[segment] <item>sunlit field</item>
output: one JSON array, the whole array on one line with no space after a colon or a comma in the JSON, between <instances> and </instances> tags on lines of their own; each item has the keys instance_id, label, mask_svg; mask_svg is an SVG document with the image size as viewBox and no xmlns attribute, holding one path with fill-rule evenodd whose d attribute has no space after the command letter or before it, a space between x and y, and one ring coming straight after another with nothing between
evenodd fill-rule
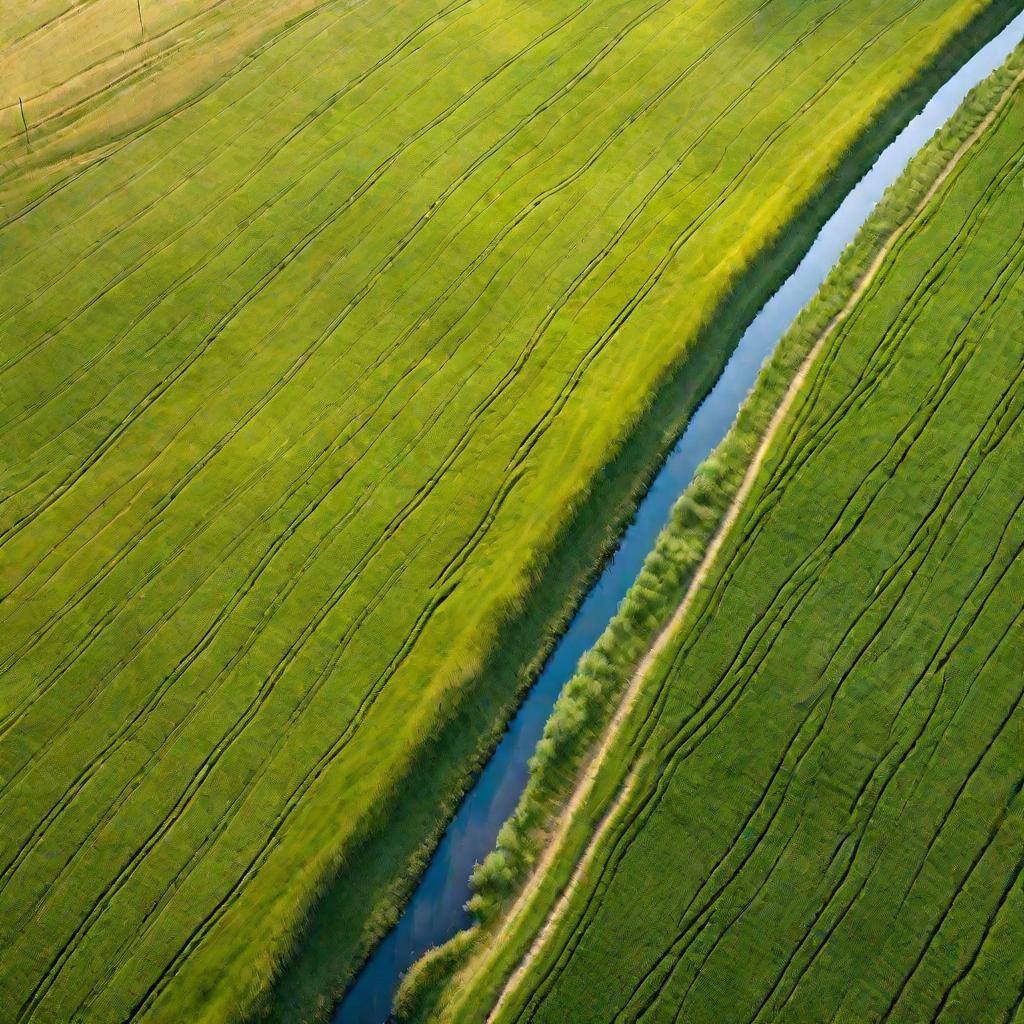
<instances>
[{"instance_id":1,"label":"sunlit field","mask_svg":"<svg viewBox=\"0 0 1024 1024\"><path fill-rule=\"evenodd\" d=\"M715 324L764 298L781 270L789 230L822 220L839 170L850 175L911 114L905 94L979 15L1011 8L984 0L515 0L274 5L30 4L4 24L0 202L0 1021L224 1021L250 1013L291 954L327 886L344 897L335 984L345 983L400 900L411 864L439 827L477 752L517 698L558 613L570 604L611 535L585 541L609 465L668 381L691 380L692 404L727 352ZM869 773L831 872L847 872L836 901L856 886L893 800L933 799L939 813L949 787L902 784L934 747L947 774L995 735L1010 639L982 671L975 657L995 641L1014 577L995 585L1020 522L1009 520L1017 391L1000 396L1021 353L981 343L991 322L1009 339L1019 296L1009 255L1018 229L1010 199L977 219L971 248L948 247L942 276L911 310L922 318L958 293L977 299L977 316L957 340L907 320L874 358L859 335L828 361L751 513L764 557L734 559L708 637L686 654L709 693L672 685L645 741L692 781L663 805L709 828L685 882L663 894L645 866L628 867L624 889L642 882L646 909L624 973L672 947L669 921L731 847L736 817L746 812L747 787L792 738L794 752L824 729L809 758L838 744L864 758L835 761L835 793L795 788L785 807L823 815L820 843L841 841L836 813ZM898 717L883 671L870 657L839 699L824 699L812 679L771 677L759 630L825 673L839 621L852 623L836 664L903 591L973 639L929 669L931 634L920 617L894 626L873 647L898 666L900 681L925 672ZM779 685L798 695L751 734L731 716L700 754L763 758L692 816L687 801L708 775L688 753L711 723L772 700ZM980 169L1006 158L1018 112L976 159L915 241L927 254L956 226L969 188L996 188ZM935 857L958 863L978 847L937 834L907 912L928 914L945 889L936 888ZM603 979L560 969L547 1020L581 1020L558 1000L605 1006ZM871 494L883 522L833 549L832 516L843 528ZM917 279L901 271L859 318L880 322ZM619 513L657 458L657 443L638 451L614 501ZM740 685L724 669L726 654L757 607ZM688 845L653 816L640 849ZM780 854L800 814L780 817L760 857ZM994 838L984 877L1003 879L1009 830ZM969 943L987 901L949 925ZM773 931L783 941L812 899L793 905ZM537 625L519 628L541 594L554 593ZM782 569L806 550L808 567L786 584ZM927 439L903 452L905 419ZM854 728L856 701L873 701L872 717ZM841 479L819 472L821 460L845 466Z\"/></svg>"}]
</instances>

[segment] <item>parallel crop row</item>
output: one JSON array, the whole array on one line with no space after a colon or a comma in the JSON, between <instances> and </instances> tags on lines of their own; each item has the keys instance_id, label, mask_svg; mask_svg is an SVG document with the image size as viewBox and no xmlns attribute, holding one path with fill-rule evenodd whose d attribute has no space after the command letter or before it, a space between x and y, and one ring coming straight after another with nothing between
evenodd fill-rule
<instances>
[{"instance_id":1,"label":"parallel crop row","mask_svg":"<svg viewBox=\"0 0 1024 1024\"><path fill-rule=\"evenodd\" d=\"M349 896L339 978L352 971L380 924L374 915L431 827L391 818L414 773L426 799L439 804L459 766L430 760L428 742L467 708L491 726L506 709L536 648L498 650L504 627L521 613L557 543L571 548L574 513L668 375L688 366L697 341L737 280L819 192L844 155L973 18L999 6L978 0L906 0L865 9L850 0L585 0L541 6L510 0L390 3L311 3L201 90L70 170L30 202L5 208L0 244L0 1021L229 1019L267 987L323 886L333 879ZM349 864L369 847L386 870L367 884ZM61 25L80 16L51 3L38 16ZM670 700L651 723L669 744ZM572 564L582 576L596 553L587 549ZM569 601L576 579L557 581Z\"/></svg>"}]
</instances>

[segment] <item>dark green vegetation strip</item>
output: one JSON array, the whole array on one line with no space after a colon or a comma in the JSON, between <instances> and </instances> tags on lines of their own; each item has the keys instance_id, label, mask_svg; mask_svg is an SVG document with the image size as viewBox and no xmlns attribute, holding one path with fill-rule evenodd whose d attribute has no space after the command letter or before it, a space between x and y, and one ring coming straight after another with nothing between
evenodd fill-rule
<instances>
[{"instance_id":1,"label":"dark green vegetation strip","mask_svg":"<svg viewBox=\"0 0 1024 1024\"><path fill-rule=\"evenodd\" d=\"M322 4L193 100L8 216L0 233L0 871L0 1016L12 1020L225 1020L248 1008L273 976L325 881L350 900L338 977L350 972L377 928L371 913L442 814L436 802L415 819L390 817L413 787L435 800L453 753L429 745L469 708L492 725L512 701L537 644L494 650L521 612L599 471L626 442L658 386L687 363L715 308L824 183L868 126L987 3L910 0L865 8L849 0L678 0L537 6L468 0L418 3ZM592 562L575 561L566 594Z\"/></svg>"},{"instance_id":2,"label":"dark green vegetation strip","mask_svg":"<svg viewBox=\"0 0 1024 1024\"><path fill-rule=\"evenodd\" d=\"M1024 557L1024 430L1024 104L1019 87L928 209L900 239L851 316L829 339L687 621L660 663L629 740L643 762L638 779L555 933L499 1015L501 1021L617 1020L1012 1021L1021 1015L1024 967L1019 938L1024 927L1024 766L1020 757L1024 719Z\"/></svg>"}]
</instances>

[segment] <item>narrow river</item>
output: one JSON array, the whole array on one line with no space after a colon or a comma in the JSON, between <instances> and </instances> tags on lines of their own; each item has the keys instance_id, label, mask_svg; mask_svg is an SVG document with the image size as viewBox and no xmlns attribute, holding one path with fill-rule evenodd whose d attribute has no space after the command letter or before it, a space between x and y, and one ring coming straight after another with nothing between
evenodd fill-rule
<instances>
[{"instance_id":1,"label":"narrow river","mask_svg":"<svg viewBox=\"0 0 1024 1024\"><path fill-rule=\"evenodd\" d=\"M634 580L674 504L701 463L725 435L762 364L802 307L808 302L884 192L928 138L952 115L970 89L1003 63L1024 34L1024 16L1020 15L948 80L880 156L825 225L797 269L765 305L747 329L712 391L694 414L639 507L616 552L585 599L492 756L455 815L398 923L380 944L334 1013L333 1024L385 1024L393 997L404 971L429 948L442 943L471 922L463 906L470 895L469 876L474 864L483 859L493 847L500 826L512 811L527 781L527 764L563 684L570 678L580 657L596 642Z\"/></svg>"}]
</instances>

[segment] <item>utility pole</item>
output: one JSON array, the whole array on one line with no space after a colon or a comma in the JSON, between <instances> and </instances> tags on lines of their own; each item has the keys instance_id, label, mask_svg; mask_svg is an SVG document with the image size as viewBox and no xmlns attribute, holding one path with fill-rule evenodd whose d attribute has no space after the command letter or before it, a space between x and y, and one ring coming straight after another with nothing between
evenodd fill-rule
<instances>
[{"instance_id":1,"label":"utility pole","mask_svg":"<svg viewBox=\"0 0 1024 1024\"><path fill-rule=\"evenodd\" d=\"M23 124L24 135L27 150L30 150L29 133L22 97L19 96L19 107Z\"/></svg>"},{"instance_id":2,"label":"utility pole","mask_svg":"<svg viewBox=\"0 0 1024 1024\"><path fill-rule=\"evenodd\" d=\"M137 0L137 9L141 35L141 39L145 40L145 28L142 11L141 0Z\"/></svg>"}]
</instances>

